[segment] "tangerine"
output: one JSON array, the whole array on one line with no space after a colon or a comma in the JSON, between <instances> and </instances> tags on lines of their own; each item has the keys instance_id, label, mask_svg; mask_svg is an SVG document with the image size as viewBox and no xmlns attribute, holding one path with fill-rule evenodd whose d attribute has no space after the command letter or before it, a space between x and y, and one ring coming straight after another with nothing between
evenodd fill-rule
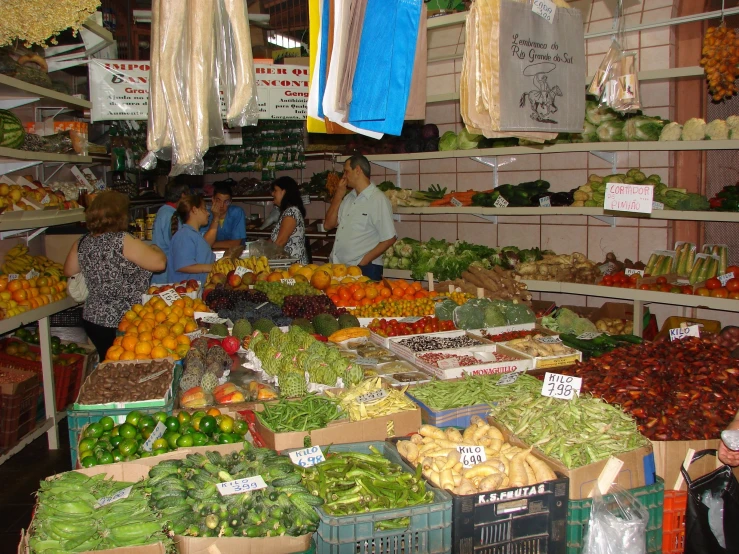
<instances>
[{"instance_id":1,"label":"tangerine","mask_svg":"<svg viewBox=\"0 0 739 554\"><path fill-rule=\"evenodd\" d=\"M123 337L121 345L124 350L133 352L138 342L138 336L127 335Z\"/></svg>"},{"instance_id":2,"label":"tangerine","mask_svg":"<svg viewBox=\"0 0 739 554\"><path fill-rule=\"evenodd\" d=\"M121 356L124 353L124 349L120 346L115 344L110 347L106 353L106 360L111 360L115 361L119 360Z\"/></svg>"},{"instance_id":3,"label":"tangerine","mask_svg":"<svg viewBox=\"0 0 739 554\"><path fill-rule=\"evenodd\" d=\"M126 351L122 352L119 358L119 360L123 361L134 360L138 357L137 356L134 352L130 351Z\"/></svg>"},{"instance_id":4,"label":"tangerine","mask_svg":"<svg viewBox=\"0 0 739 554\"><path fill-rule=\"evenodd\" d=\"M152 346L151 342L145 341L141 341L136 344L134 351L137 355L142 354L150 354L152 351Z\"/></svg>"},{"instance_id":5,"label":"tangerine","mask_svg":"<svg viewBox=\"0 0 739 554\"><path fill-rule=\"evenodd\" d=\"M180 335L176 337L178 344L190 346L191 342L189 337L185 335Z\"/></svg>"},{"instance_id":6,"label":"tangerine","mask_svg":"<svg viewBox=\"0 0 739 554\"><path fill-rule=\"evenodd\" d=\"M156 346L151 350L151 354L150 354L152 359L159 359L168 357L169 353L168 353L167 349L162 346Z\"/></svg>"}]
</instances>

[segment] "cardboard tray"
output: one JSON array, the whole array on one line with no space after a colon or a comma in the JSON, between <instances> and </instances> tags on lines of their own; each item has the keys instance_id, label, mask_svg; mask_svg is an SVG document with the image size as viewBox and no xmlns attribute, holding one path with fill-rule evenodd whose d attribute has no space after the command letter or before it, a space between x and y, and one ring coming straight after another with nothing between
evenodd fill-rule
<instances>
[{"instance_id":1,"label":"cardboard tray","mask_svg":"<svg viewBox=\"0 0 739 554\"><path fill-rule=\"evenodd\" d=\"M405 393L414 403L418 405L421 411L421 419L424 424L430 424L439 427L454 427L465 428L470 425L470 421L473 416L477 416L486 419L490 407L487 403L442 410L435 410L416 398L413 394L413 388Z\"/></svg>"},{"instance_id":2,"label":"cardboard tray","mask_svg":"<svg viewBox=\"0 0 739 554\"><path fill-rule=\"evenodd\" d=\"M527 371L533 368L533 361L531 357L499 344L490 343L481 346L462 349L434 350L418 354L437 353L445 353L459 355L475 355L481 359L481 364L443 369L430 364L415 355L412 363L424 371L442 380L455 379L466 375L480 375L509 373L517 371ZM507 355L515 360L498 362L490 361L484 361L484 354L497 352Z\"/></svg>"},{"instance_id":3,"label":"cardboard tray","mask_svg":"<svg viewBox=\"0 0 739 554\"><path fill-rule=\"evenodd\" d=\"M413 335L398 337L392 337L389 342L389 350L400 357L409 361L412 363L416 363L415 358L416 353L409 348L399 344L399 341L407 339L416 336L423 336L445 338L449 338L465 336L469 336L482 343L483 345L488 344L494 344L487 340L477 337L472 337L470 333L464 330L457 330L455 331L451 331L436 333L432 333L421 335ZM473 347L467 346L462 349L477 348L476 346Z\"/></svg>"},{"instance_id":4,"label":"cardboard tray","mask_svg":"<svg viewBox=\"0 0 739 554\"><path fill-rule=\"evenodd\" d=\"M501 345L520 355L532 357L533 363L533 369L547 369L567 366L571 365L577 361L582 361L582 352L575 349L570 353L557 356L531 356L514 348L510 347L507 343L502 343Z\"/></svg>"}]
</instances>

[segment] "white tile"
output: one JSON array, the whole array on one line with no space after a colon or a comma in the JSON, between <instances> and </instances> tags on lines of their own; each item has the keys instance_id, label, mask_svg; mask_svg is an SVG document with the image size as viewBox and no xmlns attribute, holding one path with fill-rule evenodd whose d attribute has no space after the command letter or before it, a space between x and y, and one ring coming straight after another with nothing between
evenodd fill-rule
<instances>
[{"instance_id":1,"label":"white tile","mask_svg":"<svg viewBox=\"0 0 739 554\"><path fill-rule=\"evenodd\" d=\"M623 46L625 50L637 50L640 46L640 37L638 31L631 32L624 33L624 39ZM635 20L633 24L637 26L640 14L635 14L632 16L628 16ZM630 25L628 22L626 26Z\"/></svg>"},{"instance_id":2,"label":"white tile","mask_svg":"<svg viewBox=\"0 0 739 554\"><path fill-rule=\"evenodd\" d=\"M592 33L606 31L612 29L612 19L602 19L597 21L591 20L588 27L588 33Z\"/></svg>"},{"instance_id":3,"label":"white tile","mask_svg":"<svg viewBox=\"0 0 739 554\"><path fill-rule=\"evenodd\" d=\"M623 5L624 13L629 14L640 12L643 10L644 0L626 0Z\"/></svg>"},{"instance_id":4,"label":"white tile","mask_svg":"<svg viewBox=\"0 0 739 554\"><path fill-rule=\"evenodd\" d=\"M497 247L497 226L489 223L460 223L458 226L458 239L472 243L493 247Z\"/></svg>"},{"instance_id":5,"label":"white tile","mask_svg":"<svg viewBox=\"0 0 739 554\"><path fill-rule=\"evenodd\" d=\"M653 108L649 108L648 115L655 117L659 117L670 120L674 119L672 116L673 108L669 107L657 107Z\"/></svg>"},{"instance_id":6,"label":"white tile","mask_svg":"<svg viewBox=\"0 0 739 554\"><path fill-rule=\"evenodd\" d=\"M403 176L413 174L419 174L419 160L410 160L408 161L400 161L400 171Z\"/></svg>"},{"instance_id":7,"label":"white tile","mask_svg":"<svg viewBox=\"0 0 739 554\"><path fill-rule=\"evenodd\" d=\"M311 202L309 205L305 206L306 210L306 217L309 219L323 219L325 216L325 214L328 204L321 202L315 201L317 202Z\"/></svg>"},{"instance_id":8,"label":"white tile","mask_svg":"<svg viewBox=\"0 0 739 554\"><path fill-rule=\"evenodd\" d=\"M654 219L639 219L639 228L666 228L670 226L670 222L668 220Z\"/></svg>"},{"instance_id":9,"label":"white tile","mask_svg":"<svg viewBox=\"0 0 739 554\"><path fill-rule=\"evenodd\" d=\"M413 190L419 190L419 174L401 174L401 184L402 188L405 188Z\"/></svg>"},{"instance_id":10,"label":"white tile","mask_svg":"<svg viewBox=\"0 0 739 554\"><path fill-rule=\"evenodd\" d=\"M540 247L540 234L538 225L526 225L504 224L498 224L498 244L501 246L516 246L520 248Z\"/></svg>"},{"instance_id":11,"label":"white tile","mask_svg":"<svg viewBox=\"0 0 739 554\"><path fill-rule=\"evenodd\" d=\"M531 229L535 227L538 234L538 227L540 222L540 218L536 216L498 216L498 224L518 224Z\"/></svg>"},{"instance_id":12,"label":"white tile","mask_svg":"<svg viewBox=\"0 0 739 554\"><path fill-rule=\"evenodd\" d=\"M645 11L643 13L641 23L652 23L656 22L665 21L672 18L673 7L667 7L663 8Z\"/></svg>"},{"instance_id":13,"label":"white tile","mask_svg":"<svg viewBox=\"0 0 739 554\"><path fill-rule=\"evenodd\" d=\"M542 179L550 182L550 190L554 192L564 192L580 186L586 183L588 179L588 172L585 168L578 170L551 170L542 172Z\"/></svg>"},{"instance_id":14,"label":"white tile","mask_svg":"<svg viewBox=\"0 0 739 554\"><path fill-rule=\"evenodd\" d=\"M442 75L451 74L455 73L455 67L454 60L442 60L438 61L430 61L427 66L427 76L435 76Z\"/></svg>"},{"instance_id":15,"label":"white tile","mask_svg":"<svg viewBox=\"0 0 739 554\"><path fill-rule=\"evenodd\" d=\"M454 123L455 124L437 124L437 125L439 129L440 136L444 134L445 132L450 131L455 132L455 134L458 130L458 124Z\"/></svg>"},{"instance_id":16,"label":"white tile","mask_svg":"<svg viewBox=\"0 0 739 554\"><path fill-rule=\"evenodd\" d=\"M638 254L638 233L639 229L634 227L625 228L621 227L599 226L591 225L588 230L588 258L595 261L600 261L605 259L606 254L613 252L621 260L628 258L635 260Z\"/></svg>"},{"instance_id":17,"label":"white tile","mask_svg":"<svg viewBox=\"0 0 739 554\"><path fill-rule=\"evenodd\" d=\"M434 94L438 94L451 93L456 91L455 84L455 74L447 74L449 75L431 76L427 77L427 91L434 91Z\"/></svg>"},{"instance_id":18,"label":"white tile","mask_svg":"<svg viewBox=\"0 0 739 554\"><path fill-rule=\"evenodd\" d=\"M421 174L419 177L419 185L422 190L427 190L429 185L434 184L438 184L451 190L456 190L457 177L455 173L439 173L437 174Z\"/></svg>"},{"instance_id":19,"label":"white tile","mask_svg":"<svg viewBox=\"0 0 739 554\"><path fill-rule=\"evenodd\" d=\"M456 173L456 159L452 158L443 158L441 159L435 159L421 160L419 168L421 174L452 173Z\"/></svg>"},{"instance_id":20,"label":"white tile","mask_svg":"<svg viewBox=\"0 0 739 554\"><path fill-rule=\"evenodd\" d=\"M590 11L594 0L576 0L569 3L568 7L579 9L583 15L582 19L586 25L590 18Z\"/></svg>"},{"instance_id":21,"label":"white tile","mask_svg":"<svg viewBox=\"0 0 739 554\"><path fill-rule=\"evenodd\" d=\"M601 37L586 39L587 53L588 55L603 54L609 49L613 39L609 36L604 36L606 37Z\"/></svg>"},{"instance_id":22,"label":"white tile","mask_svg":"<svg viewBox=\"0 0 739 554\"><path fill-rule=\"evenodd\" d=\"M670 83L667 81L649 81L640 83L640 96L644 108L669 106L671 104L670 87Z\"/></svg>"},{"instance_id":23,"label":"white tile","mask_svg":"<svg viewBox=\"0 0 739 554\"><path fill-rule=\"evenodd\" d=\"M421 240L425 242L432 238L440 239L444 239L448 241L453 241L457 240L457 223L421 222Z\"/></svg>"},{"instance_id":24,"label":"white tile","mask_svg":"<svg viewBox=\"0 0 739 554\"><path fill-rule=\"evenodd\" d=\"M640 153L640 167L671 167L670 158L671 152L665 151L645 151Z\"/></svg>"},{"instance_id":25,"label":"white tile","mask_svg":"<svg viewBox=\"0 0 739 554\"><path fill-rule=\"evenodd\" d=\"M540 171L499 171L499 185L506 184L511 184L515 185L524 182L536 180L540 178Z\"/></svg>"},{"instance_id":26,"label":"white tile","mask_svg":"<svg viewBox=\"0 0 739 554\"><path fill-rule=\"evenodd\" d=\"M651 253L655 250L662 250L669 249L673 245L668 245L668 228L639 228L638 258L646 263Z\"/></svg>"},{"instance_id":27,"label":"white tile","mask_svg":"<svg viewBox=\"0 0 739 554\"><path fill-rule=\"evenodd\" d=\"M588 224L588 216L583 216L564 215L560 216L542 216L541 219L542 225L559 225L572 227L571 232L576 234L580 231L576 226L584 226ZM586 235L586 229L582 227L581 232Z\"/></svg>"},{"instance_id":28,"label":"white tile","mask_svg":"<svg viewBox=\"0 0 739 554\"><path fill-rule=\"evenodd\" d=\"M456 101L427 104L426 109L426 115L425 122L428 123L442 124L455 123L456 119L455 105ZM435 94L432 91L431 94Z\"/></svg>"},{"instance_id":29,"label":"white tile","mask_svg":"<svg viewBox=\"0 0 739 554\"><path fill-rule=\"evenodd\" d=\"M673 0L645 0L644 5L644 10L650 10L667 7L672 8L673 4Z\"/></svg>"},{"instance_id":30,"label":"white tile","mask_svg":"<svg viewBox=\"0 0 739 554\"><path fill-rule=\"evenodd\" d=\"M587 250L587 231L585 227L574 227L562 225L541 225L541 248L553 250L558 253L567 253L578 252L585 253Z\"/></svg>"},{"instance_id":31,"label":"white tile","mask_svg":"<svg viewBox=\"0 0 739 554\"><path fill-rule=\"evenodd\" d=\"M457 190L460 191L475 190L479 191L492 189L494 188L493 173L492 171L485 171L487 172L467 173L461 173L457 175Z\"/></svg>"},{"instance_id":32,"label":"white tile","mask_svg":"<svg viewBox=\"0 0 739 554\"><path fill-rule=\"evenodd\" d=\"M644 173L648 176L652 174L656 174L659 175L662 182L667 183L669 182L669 167L650 167L646 166L641 168Z\"/></svg>"},{"instance_id":33,"label":"white tile","mask_svg":"<svg viewBox=\"0 0 739 554\"><path fill-rule=\"evenodd\" d=\"M543 300L555 302L557 306L586 306L587 296L575 295L552 293L541 293L540 298Z\"/></svg>"},{"instance_id":34,"label":"white tile","mask_svg":"<svg viewBox=\"0 0 739 554\"><path fill-rule=\"evenodd\" d=\"M421 240L420 225L418 222L395 222L395 227L398 238L412 238L417 240Z\"/></svg>"},{"instance_id":35,"label":"white tile","mask_svg":"<svg viewBox=\"0 0 739 554\"><path fill-rule=\"evenodd\" d=\"M614 18L616 2L612 0L598 0L593 3L590 16L591 21L596 21L604 19L610 19Z\"/></svg>"},{"instance_id":36,"label":"white tile","mask_svg":"<svg viewBox=\"0 0 739 554\"><path fill-rule=\"evenodd\" d=\"M526 155L506 156L498 156L499 172L514 171L538 171L541 166L541 160L542 156L538 154L524 154Z\"/></svg>"},{"instance_id":37,"label":"white tile","mask_svg":"<svg viewBox=\"0 0 739 554\"><path fill-rule=\"evenodd\" d=\"M666 69L670 67L671 59L671 46L656 46L658 47L642 48L639 53L639 57L640 71L644 71L660 69Z\"/></svg>"},{"instance_id":38,"label":"white tile","mask_svg":"<svg viewBox=\"0 0 739 554\"><path fill-rule=\"evenodd\" d=\"M574 152L572 153L546 154L548 155L542 155L541 166L542 171L564 169L579 169L587 166L588 152Z\"/></svg>"},{"instance_id":39,"label":"white tile","mask_svg":"<svg viewBox=\"0 0 739 554\"><path fill-rule=\"evenodd\" d=\"M663 27L641 31L641 47L648 47L666 45L670 45L671 33L670 27Z\"/></svg>"},{"instance_id":40,"label":"white tile","mask_svg":"<svg viewBox=\"0 0 739 554\"><path fill-rule=\"evenodd\" d=\"M460 37L464 35L464 26L454 26L452 27L446 27L430 30L428 32L428 48L437 48L443 46L455 45L459 43Z\"/></svg>"}]
</instances>

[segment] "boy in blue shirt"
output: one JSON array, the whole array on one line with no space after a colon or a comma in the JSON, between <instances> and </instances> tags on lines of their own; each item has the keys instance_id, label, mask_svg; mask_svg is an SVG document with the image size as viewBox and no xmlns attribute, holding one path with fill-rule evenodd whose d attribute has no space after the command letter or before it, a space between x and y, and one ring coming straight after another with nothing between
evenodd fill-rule
<instances>
[{"instance_id":1,"label":"boy in blue shirt","mask_svg":"<svg viewBox=\"0 0 739 554\"><path fill-rule=\"evenodd\" d=\"M180 227L180 222L176 212L178 202L186 196L189 192L189 186L185 184L178 184L176 183L169 186L165 194L165 204L160 207L157 213L153 228L152 239L153 243L161 249L169 259L170 251L170 243L172 237ZM162 272L153 274L151 283L155 285L168 283L168 279L167 270Z\"/></svg>"},{"instance_id":2,"label":"boy in blue shirt","mask_svg":"<svg viewBox=\"0 0 739 554\"><path fill-rule=\"evenodd\" d=\"M214 191L211 211L223 214L219 219L217 227L216 241L212 246L214 250L225 250L232 247L244 244L246 237L246 220L244 211L241 207L232 205L232 191L230 185L225 182L219 182L214 185ZM210 224L212 217L212 213L208 222Z\"/></svg>"}]
</instances>

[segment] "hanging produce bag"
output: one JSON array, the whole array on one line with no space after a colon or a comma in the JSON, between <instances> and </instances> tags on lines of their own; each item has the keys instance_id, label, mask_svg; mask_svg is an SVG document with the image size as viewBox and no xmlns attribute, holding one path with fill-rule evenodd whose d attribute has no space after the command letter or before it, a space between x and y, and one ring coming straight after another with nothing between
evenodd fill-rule
<instances>
[{"instance_id":1,"label":"hanging produce bag","mask_svg":"<svg viewBox=\"0 0 739 554\"><path fill-rule=\"evenodd\" d=\"M501 32L499 44L500 70L498 82L500 86L500 130L507 131L581 132L585 102L582 80L586 70L582 16L579 9L557 8L550 21L534 12L531 4L502 0L500 7L500 26Z\"/></svg>"}]
</instances>

